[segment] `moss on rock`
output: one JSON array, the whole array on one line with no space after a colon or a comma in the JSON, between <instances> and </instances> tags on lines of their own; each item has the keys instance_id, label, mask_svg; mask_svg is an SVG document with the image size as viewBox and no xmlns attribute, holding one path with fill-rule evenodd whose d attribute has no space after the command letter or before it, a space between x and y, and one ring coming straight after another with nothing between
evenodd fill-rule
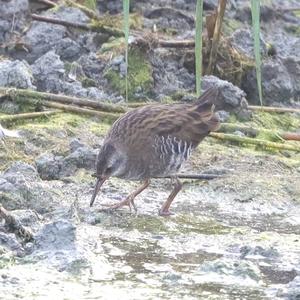
<instances>
[{"instance_id":1,"label":"moss on rock","mask_svg":"<svg viewBox=\"0 0 300 300\"><path fill-rule=\"evenodd\" d=\"M152 69L151 65L147 60L144 53L140 50L135 48L129 50L128 57L128 98L133 99L136 93L147 95L150 93L153 86ZM109 81L112 88L120 93L120 94L125 95L125 89L126 85L125 76L122 76L119 72L114 70L111 68L106 72L105 76Z\"/></svg>"}]
</instances>

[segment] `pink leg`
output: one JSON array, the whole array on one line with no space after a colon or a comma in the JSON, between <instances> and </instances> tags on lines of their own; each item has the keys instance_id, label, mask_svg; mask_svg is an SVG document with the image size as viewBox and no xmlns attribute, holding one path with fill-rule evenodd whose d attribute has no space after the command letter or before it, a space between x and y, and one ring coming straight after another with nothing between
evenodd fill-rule
<instances>
[{"instance_id":1,"label":"pink leg","mask_svg":"<svg viewBox=\"0 0 300 300\"><path fill-rule=\"evenodd\" d=\"M130 194L123 200L118 203L111 205L103 205L109 207L109 209L116 209L126 205L128 205L131 211L131 205L135 211L136 213L137 211L137 209L134 202L135 197L148 187L150 184L150 179L147 179L139 188Z\"/></svg>"},{"instance_id":2,"label":"pink leg","mask_svg":"<svg viewBox=\"0 0 300 300\"><path fill-rule=\"evenodd\" d=\"M173 189L171 193L166 201L162 206L159 212L159 215L162 216L168 216L172 214L169 210L171 204L174 199L179 192L182 188L182 184L177 177L176 177L172 179L175 180L174 188Z\"/></svg>"}]
</instances>

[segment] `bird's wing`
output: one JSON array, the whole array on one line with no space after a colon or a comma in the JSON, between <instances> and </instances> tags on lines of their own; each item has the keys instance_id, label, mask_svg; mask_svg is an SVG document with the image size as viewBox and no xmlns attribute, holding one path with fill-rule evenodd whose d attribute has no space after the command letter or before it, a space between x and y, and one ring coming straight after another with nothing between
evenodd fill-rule
<instances>
[{"instance_id":1,"label":"bird's wing","mask_svg":"<svg viewBox=\"0 0 300 300\"><path fill-rule=\"evenodd\" d=\"M148 138L156 136L171 136L187 142L191 143L195 146L211 131L215 130L218 127L219 123L217 116L213 113L212 91L210 90L200 97L197 102L190 104L182 103L165 105L167 104L154 104L145 106L128 112L114 123L108 136L119 137L124 143L125 139L127 144L146 142Z\"/></svg>"}]
</instances>

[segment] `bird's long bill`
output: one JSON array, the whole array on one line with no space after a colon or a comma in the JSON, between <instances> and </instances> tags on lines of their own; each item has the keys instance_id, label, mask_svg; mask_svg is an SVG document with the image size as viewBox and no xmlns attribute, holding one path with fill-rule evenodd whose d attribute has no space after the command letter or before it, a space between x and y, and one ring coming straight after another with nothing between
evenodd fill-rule
<instances>
[{"instance_id":1,"label":"bird's long bill","mask_svg":"<svg viewBox=\"0 0 300 300\"><path fill-rule=\"evenodd\" d=\"M98 178L96 184L92 197L90 203L90 207L92 207L96 197L103 183L106 181L107 177L101 177L103 178Z\"/></svg>"}]
</instances>

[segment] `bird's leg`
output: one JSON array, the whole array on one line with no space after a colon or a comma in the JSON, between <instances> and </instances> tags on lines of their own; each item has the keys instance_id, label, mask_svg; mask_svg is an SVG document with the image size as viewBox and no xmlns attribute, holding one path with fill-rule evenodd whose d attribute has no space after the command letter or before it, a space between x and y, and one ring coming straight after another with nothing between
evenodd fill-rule
<instances>
[{"instance_id":1,"label":"bird's leg","mask_svg":"<svg viewBox=\"0 0 300 300\"><path fill-rule=\"evenodd\" d=\"M137 209L134 202L135 197L148 187L150 184L150 179L147 179L140 187L130 194L123 200L116 204L110 205L108 205L110 209L116 209L126 205L128 205L131 210L131 205L134 209L136 213Z\"/></svg>"},{"instance_id":2,"label":"bird's leg","mask_svg":"<svg viewBox=\"0 0 300 300\"><path fill-rule=\"evenodd\" d=\"M166 201L162 206L159 212L159 215L164 216L168 216L172 214L169 210L169 208L172 202L181 189L182 188L182 184L179 180L178 177L172 177L172 181L174 181L174 187L171 193Z\"/></svg>"}]
</instances>

